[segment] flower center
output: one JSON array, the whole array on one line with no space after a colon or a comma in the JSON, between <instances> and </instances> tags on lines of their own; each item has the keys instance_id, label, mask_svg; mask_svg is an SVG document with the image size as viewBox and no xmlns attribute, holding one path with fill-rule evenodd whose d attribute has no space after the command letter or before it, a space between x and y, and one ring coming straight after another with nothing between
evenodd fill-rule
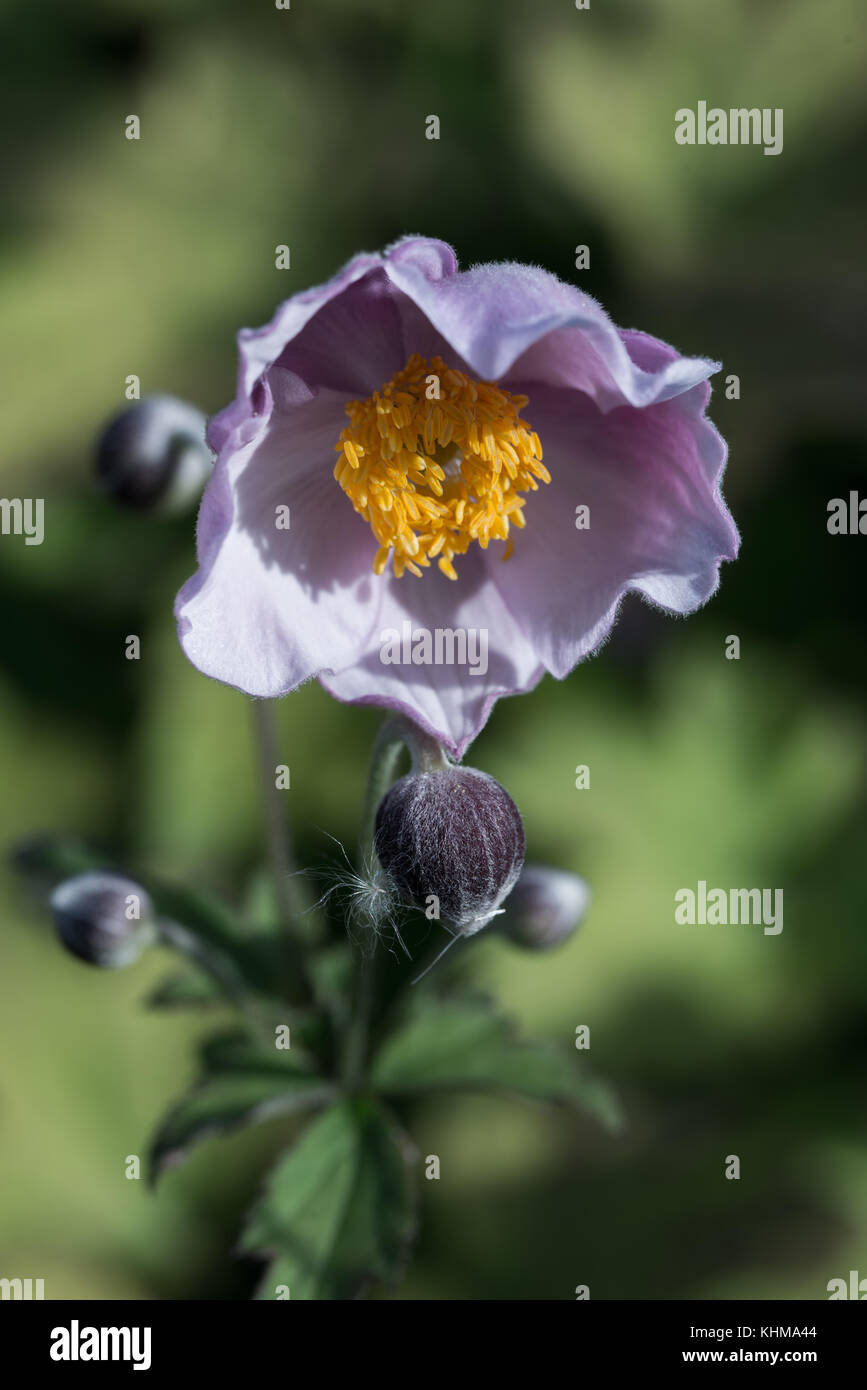
<instances>
[{"instance_id":1,"label":"flower center","mask_svg":"<svg viewBox=\"0 0 867 1390\"><path fill-rule=\"evenodd\" d=\"M345 409L350 421L335 446L340 456L333 473L357 512L367 520L379 546L372 568L381 575L392 551L394 573L399 578L407 568L418 577L435 557L441 571L453 581L458 577L452 561L475 541L485 550L491 539L508 541L504 559L512 552L511 526L524 527L522 492L538 490L539 481L550 482L538 436L519 416L529 397L513 394L490 382L477 382L435 357L429 362L414 353L404 368L365 401L351 401Z\"/></svg>"}]
</instances>

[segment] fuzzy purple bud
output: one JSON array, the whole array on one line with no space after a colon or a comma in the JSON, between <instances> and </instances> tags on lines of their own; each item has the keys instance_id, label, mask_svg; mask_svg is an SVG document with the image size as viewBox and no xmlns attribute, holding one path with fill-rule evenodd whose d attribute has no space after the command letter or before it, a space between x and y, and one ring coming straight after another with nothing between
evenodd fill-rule
<instances>
[{"instance_id":1,"label":"fuzzy purple bud","mask_svg":"<svg viewBox=\"0 0 867 1390\"><path fill-rule=\"evenodd\" d=\"M501 929L514 943L529 949L542 950L561 944L577 929L583 919L590 901L591 894L587 883L577 875L537 865L526 865L523 870L509 900Z\"/></svg>"},{"instance_id":2,"label":"fuzzy purple bud","mask_svg":"<svg viewBox=\"0 0 867 1390\"><path fill-rule=\"evenodd\" d=\"M452 923L461 935L472 935L488 923L517 882L524 859L525 841L522 819L514 802L498 781L475 769L448 765L440 770L412 772L398 780L384 797L376 814L374 844L380 863L402 899L428 912L434 898L438 915Z\"/></svg>"},{"instance_id":3,"label":"fuzzy purple bud","mask_svg":"<svg viewBox=\"0 0 867 1390\"><path fill-rule=\"evenodd\" d=\"M88 963L102 967L117 968L134 963L154 938L153 911L149 894L135 882L117 875L101 872L86 872L61 882L52 893L50 903L59 937L70 952Z\"/></svg>"},{"instance_id":4,"label":"fuzzy purple bud","mask_svg":"<svg viewBox=\"0 0 867 1390\"><path fill-rule=\"evenodd\" d=\"M188 403L169 396L153 395L133 404L116 416L105 429L97 445L96 474L100 488L114 501L127 508L138 511L171 513L184 510L199 497L213 468L213 458L205 440L206 418L202 412Z\"/></svg>"}]
</instances>

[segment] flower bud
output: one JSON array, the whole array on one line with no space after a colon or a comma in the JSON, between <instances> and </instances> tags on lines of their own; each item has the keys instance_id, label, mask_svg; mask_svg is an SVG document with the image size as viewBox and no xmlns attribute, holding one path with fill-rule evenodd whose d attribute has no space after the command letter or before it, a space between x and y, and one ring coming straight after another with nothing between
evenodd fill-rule
<instances>
[{"instance_id":1,"label":"flower bud","mask_svg":"<svg viewBox=\"0 0 867 1390\"><path fill-rule=\"evenodd\" d=\"M186 402L164 395L153 395L133 404L119 414L108 424L97 445L96 474L100 489L114 501L133 510L169 513L182 511L200 495L213 467L213 458L205 440L206 418L202 412Z\"/></svg>"},{"instance_id":2,"label":"flower bud","mask_svg":"<svg viewBox=\"0 0 867 1390\"><path fill-rule=\"evenodd\" d=\"M543 866L527 865L523 870L509 900L500 930L516 944L532 950L544 950L560 944L567 939L582 921L590 901L591 894L587 883L577 875Z\"/></svg>"},{"instance_id":3,"label":"flower bud","mask_svg":"<svg viewBox=\"0 0 867 1390\"><path fill-rule=\"evenodd\" d=\"M396 782L382 800L376 814L374 846L381 865L400 896L433 917L442 916L456 927L458 934L468 936L481 929L494 916L518 879L525 852L524 830L519 811L507 792L491 776L474 769L446 765L442 769L409 773Z\"/></svg>"},{"instance_id":4,"label":"flower bud","mask_svg":"<svg viewBox=\"0 0 867 1390\"><path fill-rule=\"evenodd\" d=\"M57 886L51 896L50 903L59 936L67 949L82 960L97 966L115 968L133 964L155 937L152 905L149 896L139 884L118 875L100 872L86 872L64 881Z\"/></svg>"}]
</instances>

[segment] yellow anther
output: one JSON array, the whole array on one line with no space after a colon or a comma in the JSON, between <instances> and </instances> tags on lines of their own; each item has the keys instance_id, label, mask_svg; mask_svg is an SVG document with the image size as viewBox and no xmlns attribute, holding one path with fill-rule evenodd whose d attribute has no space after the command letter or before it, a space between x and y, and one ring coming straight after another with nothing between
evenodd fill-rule
<instances>
[{"instance_id":1,"label":"yellow anther","mask_svg":"<svg viewBox=\"0 0 867 1390\"><path fill-rule=\"evenodd\" d=\"M448 579L458 579L452 558L464 554L475 540L484 550L493 539L507 542L503 560L513 552L510 525L525 526L523 492L538 490L538 481L550 482L538 436L519 414L529 401L490 382L477 382L435 357L430 362L415 353L403 369L367 400L350 402L346 409L349 420L335 447L339 457L333 474L359 514L367 520L379 546L372 566L376 575L384 572L390 554L395 577L408 570L419 578L433 559ZM440 397L430 400L427 395L430 376L438 378Z\"/></svg>"}]
</instances>

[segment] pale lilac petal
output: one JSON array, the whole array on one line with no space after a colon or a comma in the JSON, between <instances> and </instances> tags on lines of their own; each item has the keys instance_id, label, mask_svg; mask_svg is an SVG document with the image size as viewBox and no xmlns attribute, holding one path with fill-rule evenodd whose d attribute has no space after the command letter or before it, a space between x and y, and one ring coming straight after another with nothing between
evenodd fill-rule
<instances>
[{"instance_id":1,"label":"pale lilac petal","mask_svg":"<svg viewBox=\"0 0 867 1390\"><path fill-rule=\"evenodd\" d=\"M342 392L351 398L365 398L377 390L405 365L409 354L404 341L398 301L402 297L379 267L371 271L328 302L292 340L279 355L277 362L309 383Z\"/></svg>"},{"instance_id":2,"label":"pale lilac petal","mask_svg":"<svg viewBox=\"0 0 867 1390\"><path fill-rule=\"evenodd\" d=\"M207 439L215 452L219 452L233 432L252 415L262 413L261 402L256 402L255 391L267 369L275 363L283 350L324 307L382 264L382 257L378 254L363 253L354 257L329 281L295 295L281 304L268 324L258 329L241 329L237 336L239 352L238 380L236 398L231 405L212 418Z\"/></svg>"},{"instance_id":3,"label":"pale lilac petal","mask_svg":"<svg viewBox=\"0 0 867 1390\"><path fill-rule=\"evenodd\" d=\"M368 267L363 275L323 303L313 318L303 324L274 360L309 383L344 392L351 397L365 398L379 389L417 352L429 357L445 351L453 360L456 354L390 278L386 267L402 265L409 258L434 280L456 273L455 253L444 242L421 238L406 238L398 241Z\"/></svg>"},{"instance_id":4,"label":"pale lilac petal","mask_svg":"<svg viewBox=\"0 0 867 1390\"><path fill-rule=\"evenodd\" d=\"M240 353L239 394L249 393L255 382L266 368L276 362L287 344L297 336L308 322L329 303L382 264L382 257L378 254L363 253L354 257L333 277L322 285L302 291L280 305L270 323L262 328L241 330L238 336Z\"/></svg>"},{"instance_id":5,"label":"pale lilac petal","mask_svg":"<svg viewBox=\"0 0 867 1390\"><path fill-rule=\"evenodd\" d=\"M325 669L335 669L352 661L376 621L382 595L371 569L376 544L368 528L354 512L331 475L335 459L334 444L344 421L345 397L324 391L314 394L290 374L273 369L274 411L249 441L223 453L202 504L198 529L199 571L180 592L176 603L180 640L189 659L206 674L255 696L280 696ZM276 506L290 506L290 530L276 529Z\"/></svg>"},{"instance_id":6,"label":"pale lilac petal","mask_svg":"<svg viewBox=\"0 0 867 1390\"><path fill-rule=\"evenodd\" d=\"M398 241L384 253L360 253L326 283L300 292L281 304L268 324L258 329L241 329L238 335L239 364L236 400L210 420L208 440L216 453L250 416L266 413L269 407L267 373L278 362L309 384L346 392L350 397L369 395L400 369L416 346L406 347L401 321L404 297L384 272L386 262L393 259L397 266L409 255L432 276L455 273L457 264L452 248L435 239L412 237ZM443 345L438 337L433 352Z\"/></svg>"},{"instance_id":7,"label":"pale lilac petal","mask_svg":"<svg viewBox=\"0 0 867 1390\"><path fill-rule=\"evenodd\" d=\"M384 267L389 278L478 377L491 380L518 380L574 387L590 396L605 411L626 403L642 406L671 397L706 379L719 365L705 359L682 358L676 354L657 370L647 371L631 356L621 334L593 297L539 268L506 263L479 266L458 275L449 275L440 259L431 255L428 246L407 245L387 259Z\"/></svg>"},{"instance_id":8,"label":"pale lilac petal","mask_svg":"<svg viewBox=\"0 0 867 1390\"><path fill-rule=\"evenodd\" d=\"M474 549L460 559L460 580L451 582L436 569L426 570L421 580L407 574L400 579L384 578L384 593L376 630L358 659L344 670L320 678L324 688L344 702L384 706L407 715L441 742L457 758L484 726L494 702L501 696L532 689L544 671L530 641L513 618L494 584L487 580L480 550ZM487 673L472 675L470 665L385 665L381 659L383 635L389 628L402 634L406 622L413 634L424 628L433 635L437 628L488 633ZM479 657L481 646L470 647L472 656Z\"/></svg>"},{"instance_id":9,"label":"pale lilac petal","mask_svg":"<svg viewBox=\"0 0 867 1390\"><path fill-rule=\"evenodd\" d=\"M703 604L717 588L720 561L737 555L738 535L718 489L726 457L725 443L703 414L710 388L703 383L670 400L640 410L627 405L604 415L587 396L563 389L535 386L526 412L541 438L552 483L527 496L525 530L515 533L514 554L499 565L491 548L488 569L548 670L562 678L605 639L624 593L633 589L669 612L688 613ZM590 506L590 529L576 529L576 508ZM663 346L647 347L648 358Z\"/></svg>"}]
</instances>

